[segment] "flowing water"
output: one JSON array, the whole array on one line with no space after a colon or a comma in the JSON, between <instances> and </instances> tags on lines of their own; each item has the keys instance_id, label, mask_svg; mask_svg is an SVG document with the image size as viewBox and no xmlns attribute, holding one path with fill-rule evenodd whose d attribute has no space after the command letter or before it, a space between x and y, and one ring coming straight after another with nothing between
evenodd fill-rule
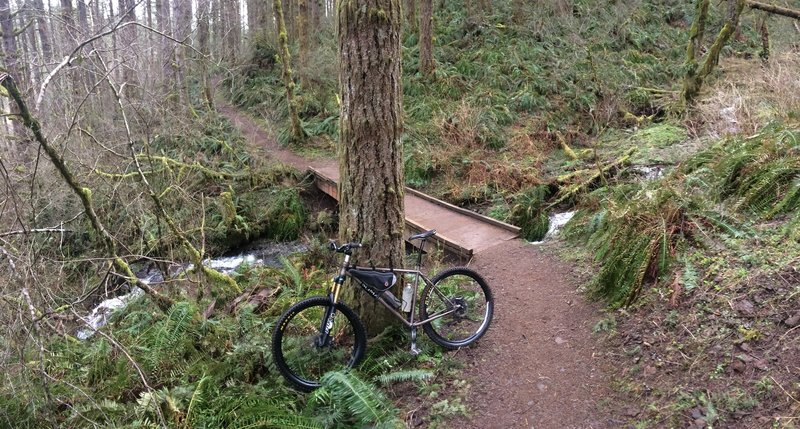
<instances>
[{"instance_id":1,"label":"flowing water","mask_svg":"<svg viewBox=\"0 0 800 429\"><path fill-rule=\"evenodd\" d=\"M283 265L282 259L289 255L306 251L306 245L298 242L275 242L263 240L253 242L240 252L234 255L203 260L204 265L226 274L230 274L244 264L251 266L266 266L280 269ZM130 302L144 294L141 289L134 287L132 291L126 294L106 299L93 308L91 312L81 318L86 327L77 331L76 337L81 340L87 339L94 335L97 329L107 324L114 311L123 308ZM137 277L146 284L155 285L164 281L164 277L161 271L154 264L151 264L137 272ZM192 264L180 265L176 263L170 271L169 277L173 277L192 268Z\"/></svg>"}]
</instances>

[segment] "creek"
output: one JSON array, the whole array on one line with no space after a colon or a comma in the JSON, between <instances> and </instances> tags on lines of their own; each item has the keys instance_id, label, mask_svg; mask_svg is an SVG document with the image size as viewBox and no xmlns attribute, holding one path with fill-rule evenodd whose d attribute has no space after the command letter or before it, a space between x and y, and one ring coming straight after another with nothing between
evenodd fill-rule
<instances>
[{"instance_id":1,"label":"creek","mask_svg":"<svg viewBox=\"0 0 800 429\"><path fill-rule=\"evenodd\" d=\"M204 265L226 274L230 274L244 264L251 266L265 266L275 268L283 267L282 259L293 254L307 251L307 246L299 242L277 242L266 240L257 240L242 248L228 253L228 255L204 260ZM98 304L86 315L80 318L87 327L77 330L76 337L80 340L85 340L93 336L96 330L107 324L114 311L121 309L137 298L145 294L140 288L134 287L130 292L103 300ZM137 271L136 275L143 282L150 285L156 285L165 281L163 272L151 262ZM194 264L174 264L170 267L168 277L173 278L192 268Z\"/></svg>"}]
</instances>

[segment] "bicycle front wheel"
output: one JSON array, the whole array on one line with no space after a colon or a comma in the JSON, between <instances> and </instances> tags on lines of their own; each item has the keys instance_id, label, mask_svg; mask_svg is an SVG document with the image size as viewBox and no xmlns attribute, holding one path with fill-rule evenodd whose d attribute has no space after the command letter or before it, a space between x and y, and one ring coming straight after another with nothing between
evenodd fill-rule
<instances>
[{"instance_id":1,"label":"bicycle front wheel","mask_svg":"<svg viewBox=\"0 0 800 429\"><path fill-rule=\"evenodd\" d=\"M436 343L443 347L450 349L455 349L466 346L474 342L484 335L488 328L493 315L493 299L491 291L483 278L473 270L466 268L453 268L442 272L432 279L432 285L426 285L421 295L420 310L423 320L435 318L423 326L425 333Z\"/></svg>"},{"instance_id":2,"label":"bicycle front wheel","mask_svg":"<svg viewBox=\"0 0 800 429\"><path fill-rule=\"evenodd\" d=\"M320 379L327 372L349 369L358 364L363 356L366 345L366 335L364 327L353 311L342 303L332 304L329 298L320 296L307 299L296 304L284 313L278 321L272 338L272 352L274 361L281 374L299 390L310 391L320 386Z\"/></svg>"}]
</instances>

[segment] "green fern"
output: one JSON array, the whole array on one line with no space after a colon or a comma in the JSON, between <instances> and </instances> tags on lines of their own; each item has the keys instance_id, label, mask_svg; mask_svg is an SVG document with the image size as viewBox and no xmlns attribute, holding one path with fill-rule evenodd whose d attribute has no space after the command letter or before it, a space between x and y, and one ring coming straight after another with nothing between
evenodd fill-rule
<instances>
[{"instance_id":1,"label":"green fern","mask_svg":"<svg viewBox=\"0 0 800 429\"><path fill-rule=\"evenodd\" d=\"M403 382L413 381L418 382L427 381L434 377L434 373L432 371L420 369L413 369L409 370L402 370L380 375L375 379L383 385L388 385Z\"/></svg>"},{"instance_id":2,"label":"green fern","mask_svg":"<svg viewBox=\"0 0 800 429\"><path fill-rule=\"evenodd\" d=\"M330 393L333 402L347 409L357 420L357 426L375 425L381 426L395 423L397 410L393 407L391 402L374 386L363 381L352 373L338 372L329 372L322 377L321 383Z\"/></svg>"}]
</instances>

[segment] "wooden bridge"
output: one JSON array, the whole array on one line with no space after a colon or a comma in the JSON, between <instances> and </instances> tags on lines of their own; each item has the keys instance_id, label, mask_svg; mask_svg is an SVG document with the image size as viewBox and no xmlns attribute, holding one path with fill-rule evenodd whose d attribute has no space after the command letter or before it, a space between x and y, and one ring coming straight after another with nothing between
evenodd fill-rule
<instances>
[{"instance_id":1,"label":"wooden bridge","mask_svg":"<svg viewBox=\"0 0 800 429\"><path fill-rule=\"evenodd\" d=\"M520 229L516 227L436 199L419 191L407 187L405 194L406 238L414 234L431 229L436 229L437 233L433 238L441 246L453 253L468 259L474 254L506 241L518 237ZM338 200L338 186L339 174L338 167L325 166L309 167L309 170L314 174L317 187L330 196Z\"/></svg>"}]
</instances>

